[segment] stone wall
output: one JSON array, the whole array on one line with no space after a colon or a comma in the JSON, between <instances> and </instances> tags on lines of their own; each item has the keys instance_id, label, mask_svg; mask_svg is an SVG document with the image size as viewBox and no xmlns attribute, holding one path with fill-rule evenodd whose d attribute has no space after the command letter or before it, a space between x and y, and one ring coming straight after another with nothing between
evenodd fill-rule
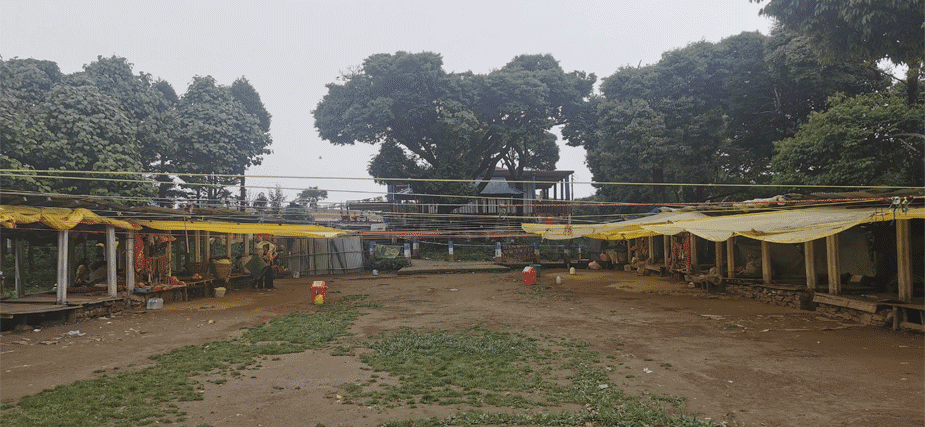
<instances>
[{"instance_id":1,"label":"stone wall","mask_svg":"<svg viewBox=\"0 0 925 427\"><path fill-rule=\"evenodd\" d=\"M122 312L140 304L129 299L122 299L90 304L84 304L81 308L77 310L76 316L76 320L79 321L105 316L110 316L114 313Z\"/></svg>"},{"instance_id":2,"label":"stone wall","mask_svg":"<svg viewBox=\"0 0 925 427\"><path fill-rule=\"evenodd\" d=\"M813 303L813 292L805 290L792 290L768 288L757 285L748 286L744 285L725 284L725 291L730 294L736 295L770 304L790 307L798 309L816 311L826 316L839 319L845 322L856 323L864 325L875 325L880 326L891 325L892 319L892 312L888 309L883 309L874 314L860 310L821 303Z\"/></svg>"},{"instance_id":3,"label":"stone wall","mask_svg":"<svg viewBox=\"0 0 925 427\"><path fill-rule=\"evenodd\" d=\"M729 284L724 284L725 290L728 293L741 296L774 305L785 306L799 309L812 310L812 293L804 290L785 290L769 288L758 286L752 286Z\"/></svg>"}]
</instances>

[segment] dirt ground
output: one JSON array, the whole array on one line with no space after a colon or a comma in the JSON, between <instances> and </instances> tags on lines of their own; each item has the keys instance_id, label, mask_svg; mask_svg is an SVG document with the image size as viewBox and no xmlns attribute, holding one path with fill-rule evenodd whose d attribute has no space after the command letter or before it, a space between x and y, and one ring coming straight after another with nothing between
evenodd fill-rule
<instances>
[{"instance_id":1,"label":"dirt ground","mask_svg":"<svg viewBox=\"0 0 925 427\"><path fill-rule=\"evenodd\" d=\"M163 310L135 310L112 317L0 337L0 398L6 400L97 375L99 371L147 365L149 357L175 348L235 337L242 329L295 311L314 310L308 290L312 280L327 280L331 299L353 294L368 294L368 300L382 304L357 320L351 339L361 340L377 333L404 327L451 330L473 326L583 340L604 356L615 355L619 364L610 379L629 393L685 397L688 410L715 421L744 426L921 426L925 420L924 336L869 326L844 324L816 313L712 294L661 277L640 277L631 272L543 270L538 287L524 287L520 272L373 276L366 274L279 280L273 291L231 290L225 297L166 303ZM448 415L464 407L432 405L388 410L340 403L335 398L342 383L368 381L371 373L353 356L330 356L330 350L314 350L261 362L262 368L220 385L206 382L205 400L180 404L189 415L185 425L240 426L373 426L389 420Z\"/></svg>"}]
</instances>

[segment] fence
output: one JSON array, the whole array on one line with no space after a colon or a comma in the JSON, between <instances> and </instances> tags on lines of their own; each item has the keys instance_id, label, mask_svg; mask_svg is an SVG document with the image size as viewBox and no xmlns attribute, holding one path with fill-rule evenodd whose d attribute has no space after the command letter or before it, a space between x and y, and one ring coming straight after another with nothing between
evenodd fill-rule
<instances>
[{"instance_id":1,"label":"fence","mask_svg":"<svg viewBox=\"0 0 925 427\"><path fill-rule=\"evenodd\" d=\"M359 236L333 239L305 239L293 238L289 239L287 250L283 258L283 263L294 273L317 275L324 275L343 274L362 271L364 266L363 249Z\"/></svg>"}]
</instances>

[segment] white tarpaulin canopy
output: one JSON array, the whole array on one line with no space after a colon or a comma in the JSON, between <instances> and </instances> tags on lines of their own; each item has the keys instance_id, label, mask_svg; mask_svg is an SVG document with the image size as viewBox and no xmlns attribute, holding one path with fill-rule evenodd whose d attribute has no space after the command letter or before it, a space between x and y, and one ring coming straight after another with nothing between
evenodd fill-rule
<instances>
[{"instance_id":1,"label":"white tarpaulin canopy","mask_svg":"<svg viewBox=\"0 0 925 427\"><path fill-rule=\"evenodd\" d=\"M622 222L587 225L561 225L523 224L522 228L527 232L541 235L544 239L557 240L585 237L604 240L622 240L661 235L672 235L685 231L714 242L724 241L735 235L776 243L801 243L833 235L860 224L898 219L925 219L925 208L912 208L905 212L879 208L819 207L757 213L708 217L700 212L669 212Z\"/></svg>"},{"instance_id":2,"label":"white tarpaulin canopy","mask_svg":"<svg viewBox=\"0 0 925 427\"><path fill-rule=\"evenodd\" d=\"M704 214L697 212L663 212L657 214L636 219L611 223L576 225L548 224L522 224L522 229L527 232L541 235L544 239L553 240L561 240L585 237L603 240L622 240L659 235L659 233L642 228L647 225L662 224L670 224L677 221L706 218Z\"/></svg>"},{"instance_id":3,"label":"white tarpaulin canopy","mask_svg":"<svg viewBox=\"0 0 925 427\"><path fill-rule=\"evenodd\" d=\"M777 243L800 243L814 240L836 234L860 224L894 220L894 213L888 209L870 208L859 208L822 207L816 208L713 217L684 221L668 225L653 224L643 227L658 234L675 234L679 228L700 237L715 242L724 241L735 235L739 235L759 240ZM914 208L905 213L897 210L895 219L925 218L925 209Z\"/></svg>"}]
</instances>

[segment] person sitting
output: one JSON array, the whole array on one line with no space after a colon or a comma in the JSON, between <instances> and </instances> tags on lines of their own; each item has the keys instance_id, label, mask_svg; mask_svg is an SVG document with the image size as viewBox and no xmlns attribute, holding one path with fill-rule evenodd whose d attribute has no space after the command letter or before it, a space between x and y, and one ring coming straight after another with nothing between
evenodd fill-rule
<instances>
[{"instance_id":1,"label":"person sitting","mask_svg":"<svg viewBox=\"0 0 925 427\"><path fill-rule=\"evenodd\" d=\"M89 279L90 273L89 262L87 258L83 258L78 262L78 266L75 275L75 284L80 285L89 284Z\"/></svg>"},{"instance_id":2,"label":"person sitting","mask_svg":"<svg viewBox=\"0 0 925 427\"><path fill-rule=\"evenodd\" d=\"M90 272L86 283L90 285L94 285L102 282L107 279L108 270L108 266L105 260L102 256L99 256L96 262L90 265Z\"/></svg>"}]
</instances>

